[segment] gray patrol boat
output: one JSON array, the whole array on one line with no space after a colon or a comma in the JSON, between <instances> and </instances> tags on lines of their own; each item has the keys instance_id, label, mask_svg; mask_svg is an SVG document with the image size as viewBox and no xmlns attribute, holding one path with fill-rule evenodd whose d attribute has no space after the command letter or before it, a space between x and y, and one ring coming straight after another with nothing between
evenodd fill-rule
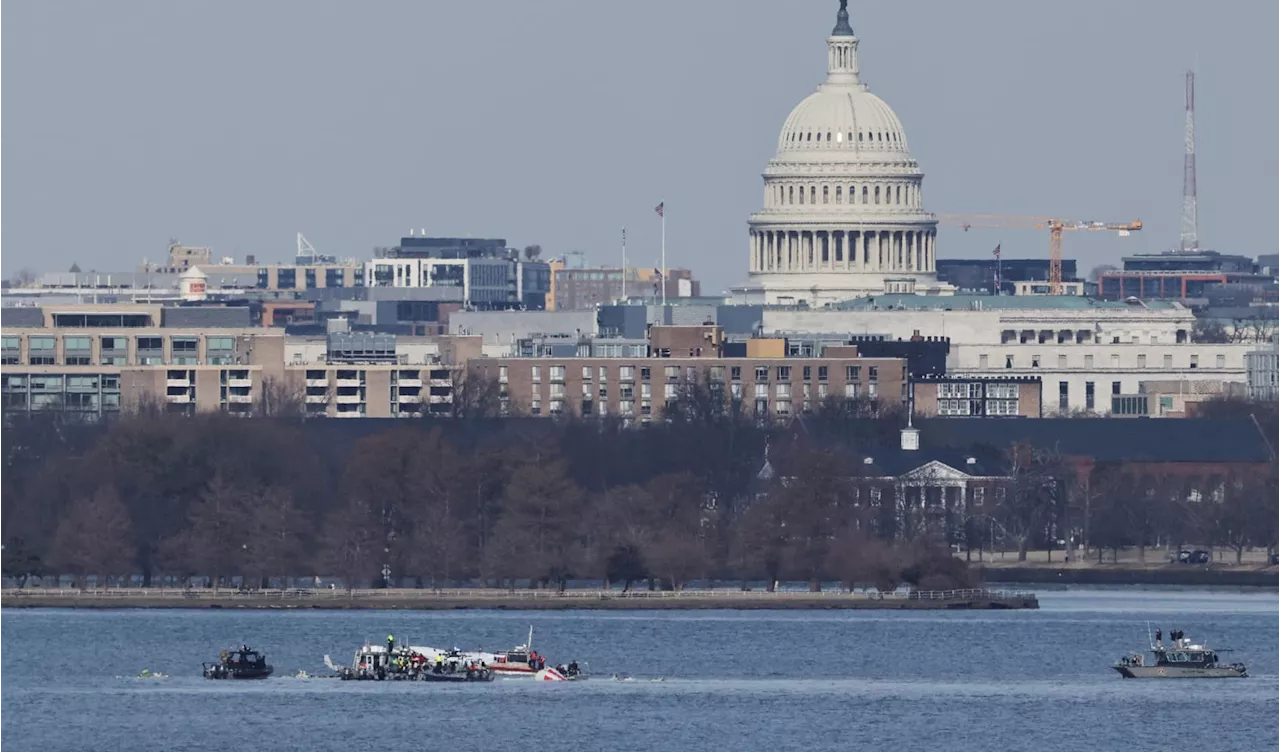
<instances>
[{"instance_id":1,"label":"gray patrol boat","mask_svg":"<svg viewBox=\"0 0 1280 752\"><path fill-rule=\"evenodd\" d=\"M1114 664L1113 668L1125 678L1247 678L1247 667L1242 663L1227 664L1220 662L1218 651L1201 644L1195 644L1180 630L1170 631L1170 645L1166 648L1163 643L1161 630L1157 629L1150 648L1154 656L1154 663L1148 663L1144 653L1134 653L1127 655Z\"/></svg>"}]
</instances>

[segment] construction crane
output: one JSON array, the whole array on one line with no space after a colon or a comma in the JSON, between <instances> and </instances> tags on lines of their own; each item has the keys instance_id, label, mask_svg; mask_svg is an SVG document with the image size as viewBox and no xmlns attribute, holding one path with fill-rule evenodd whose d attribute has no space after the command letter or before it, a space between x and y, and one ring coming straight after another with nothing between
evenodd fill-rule
<instances>
[{"instance_id":1,"label":"construction crane","mask_svg":"<svg viewBox=\"0 0 1280 752\"><path fill-rule=\"evenodd\" d=\"M1050 257L1049 286L1051 295L1062 295L1062 234L1066 230L1115 231L1121 236L1127 236L1130 232L1142 230L1144 224L1139 220L1126 223L1114 223L1070 220L1046 217L1012 216L983 214L979 215L955 214L939 214L939 220L942 224L960 226L966 231L973 227L982 227L1024 229L1048 229L1050 233Z\"/></svg>"}]
</instances>

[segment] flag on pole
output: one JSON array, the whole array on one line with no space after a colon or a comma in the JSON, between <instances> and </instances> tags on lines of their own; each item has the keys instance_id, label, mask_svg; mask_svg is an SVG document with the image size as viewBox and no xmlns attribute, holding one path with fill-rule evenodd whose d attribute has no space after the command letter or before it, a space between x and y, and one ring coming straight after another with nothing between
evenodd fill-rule
<instances>
[{"instance_id":1,"label":"flag on pole","mask_svg":"<svg viewBox=\"0 0 1280 752\"><path fill-rule=\"evenodd\" d=\"M997 259L999 259L1001 254L1001 244L998 244L993 251L993 256Z\"/></svg>"},{"instance_id":2,"label":"flag on pole","mask_svg":"<svg viewBox=\"0 0 1280 752\"><path fill-rule=\"evenodd\" d=\"M664 202L660 202L655 208L655 212L656 212L658 216L663 217L664 215Z\"/></svg>"}]
</instances>

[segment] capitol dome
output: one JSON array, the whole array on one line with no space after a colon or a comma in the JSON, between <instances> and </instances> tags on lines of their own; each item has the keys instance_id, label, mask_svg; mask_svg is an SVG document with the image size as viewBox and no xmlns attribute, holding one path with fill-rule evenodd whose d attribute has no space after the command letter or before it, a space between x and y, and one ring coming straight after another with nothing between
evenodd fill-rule
<instances>
[{"instance_id":1,"label":"capitol dome","mask_svg":"<svg viewBox=\"0 0 1280 752\"><path fill-rule=\"evenodd\" d=\"M906 133L894 110L862 81L858 57L859 41L848 21L847 0L841 0L836 25L827 39L827 78L792 110L780 129L777 151L764 170L764 207L749 218L750 256L748 285L734 292L743 303L824 305L855 297L884 293L953 294L955 288L937 280L935 269L936 217L924 210L922 196L923 173L909 151Z\"/></svg>"},{"instance_id":2,"label":"capitol dome","mask_svg":"<svg viewBox=\"0 0 1280 752\"><path fill-rule=\"evenodd\" d=\"M886 103L863 86L851 90L847 87L823 87L797 105L783 125L778 144L778 153L795 152L797 156L809 153L821 153L824 158L830 158L829 152L864 154L880 159L899 157L909 158L906 135L896 114Z\"/></svg>"}]
</instances>

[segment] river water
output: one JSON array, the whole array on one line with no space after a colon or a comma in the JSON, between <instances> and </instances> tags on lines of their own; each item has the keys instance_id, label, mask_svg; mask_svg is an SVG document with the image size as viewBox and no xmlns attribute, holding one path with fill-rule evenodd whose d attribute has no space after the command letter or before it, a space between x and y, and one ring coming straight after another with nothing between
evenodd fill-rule
<instances>
[{"instance_id":1,"label":"river water","mask_svg":"<svg viewBox=\"0 0 1280 752\"><path fill-rule=\"evenodd\" d=\"M1277 594L1191 590L1072 589L1041 592L1040 611L952 612L790 611L636 612L7 610L0 619L0 739L6 750L298 750L311 752L394 749L527 750L551 744L586 750L667 750L894 749L983 750L1252 750L1278 747ZM343 664L364 640L383 641L389 632L412 644L497 649L523 642L533 624L535 648L556 661L586 661L594 677L587 682L553 684L514 679L469 685L293 679L298 670L324 674L324 654ZM1146 645L1146 622L1234 651L1223 657L1248 663L1250 679L1177 682L1124 680L1108 667L1118 656ZM200 678L199 663L242 641L266 651L277 676L262 682L211 682ZM143 668L170 675L167 679L135 679ZM611 674L630 674L632 681L612 681Z\"/></svg>"}]
</instances>

